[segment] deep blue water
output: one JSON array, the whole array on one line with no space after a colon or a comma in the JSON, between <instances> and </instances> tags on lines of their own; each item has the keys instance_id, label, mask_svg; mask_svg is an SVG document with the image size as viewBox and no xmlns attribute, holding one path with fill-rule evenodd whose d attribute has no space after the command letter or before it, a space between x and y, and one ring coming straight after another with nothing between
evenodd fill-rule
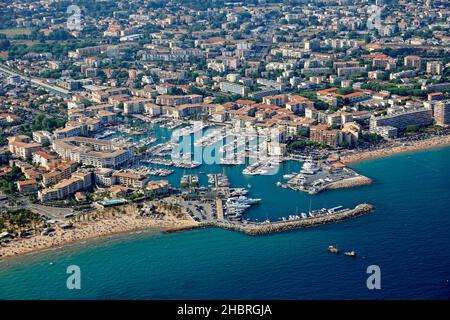
<instances>
[{"instance_id":1,"label":"deep blue water","mask_svg":"<svg viewBox=\"0 0 450 320\"><path fill-rule=\"evenodd\" d=\"M150 232L117 236L10 259L0 262L0 299L70 299L74 298L93 299L450 299L450 171L449 166L450 148L401 155L358 163L351 167L375 180L373 185L353 189L328 191L312 197L312 208L329 207L338 205L353 206L364 201L376 205L376 211L372 214L337 224L261 237L251 237L235 232L216 229L206 229L173 234ZM310 195L276 187L275 183L283 173L298 170L299 163L290 162L283 165L278 176L241 176L239 167L226 167L225 171L234 187L251 185L250 196L264 198L260 206L249 211L248 216L254 219L274 218L309 209ZM66 269L68 265L77 265L81 267L82 290L67 290L66 285ZM381 290L368 290L366 286L366 267L377 264L381 269ZM359 255L356 259L328 253L326 249L331 243L343 250L356 250ZM222 172L223 167L212 167L196 169L208 172ZM168 178L177 186L181 172Z\"/></svg>"}]
</instances>

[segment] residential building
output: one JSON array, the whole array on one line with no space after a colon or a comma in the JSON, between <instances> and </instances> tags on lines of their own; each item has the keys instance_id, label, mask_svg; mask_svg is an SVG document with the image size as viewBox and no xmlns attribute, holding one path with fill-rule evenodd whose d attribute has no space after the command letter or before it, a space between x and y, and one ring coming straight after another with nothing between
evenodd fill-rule
<instances>
[{"instance_id":1,"label":"residential building","mask_svg":"<svg viewBox=\"0 0 450 320\"><path fill-rule=\"evenodd\" d=\"M31 193L37 191L38 185L37 181L34 179L28 179L30 180L18 181L17 182L17 187L20 193Z\"/></svg>"},{"instance_id":2,"label":"residential building","mask_svg":"<svg viewBox=\"0 0 450 320\"><path fill-rule=\"evenodd\" d=\"M436 124L440 126L449 126L450 124L450 100L445 100L437 102L434 106L434 116Z\"/></svg>"},{"instance_id":3,"label":"residential building","mask_svg":"<svg viewBox=\"0 0 450 320\"><path fill-rule=\"evenodd\" d=\"M32 142L31 138L25 135L19 135L17 136L8 137L8 147L10 152L15 156L25 159L30 159L32 156L32 152L36 151L42 147L41 143Z\"/></svg>"},{"instance_id":4,"label":"residential building","mask_svg":"<svg viewBox=\"0 0 450 320\"><path fill-rule=\"evenodd\" d=\"M60 162L55 165L53 164L55 163L50 164L50 172L44 173L42 176L42 182L44 186L47 186L55 184L62 180L70 178L71 174L76 170L76 163L74 162L66 161L64 162Z\"/></svg>"},{"instance_id":5,"label":"residential building","mask_svg":"<svg viewBox=\"0 0 450 320\"><path fill-rule=\"evenodd\" d=\"M397 138L398 134L398 130L396 127L390 126L377 126L373 131L377 134L381 136L386 139L393 139Z\"/></svg>"},{"instance_id":6,"label":"residential building","mask_svg":"<svg viewBox=\"0 0 450 320\"><path fill-rule=\"evenodd\" d=\"M193 94L191 95L161 95L156 98L156 104L168 106L176 106L186 104L191 104L202 103L203 99L204 98L200 95Z\"/></svg>"},{"instance_id":7,"label":"residential building","mask_svg":"<svg viewBox=\"0 0 450 320\"><path fill-rule=\"evenodd\" d=\"M93 183L93 172L86 170L80 170L72 174L72 176L68 179L63 180L52 187L41 190L38 193L38 199L42 202L54 200L59 200L67 198L69 196L74 194L78 191L87 189L91 187Z\"/></svg>"},{"instance_id":8,"label":"residential building","mask_svg":"<svg viewBox=\"0 0 450 320\"><path fill-rule=\"evenodd\" d=\"M116 168L121 166L134 158L134 149L131 145L98 139L79 137L71 137L73 138L68 138L56 140L53 143L54 150L64 159L70 160L81 163L84 165L91 165L95 167L103 167Z\"/></svg>"},{"instance_id":9,"label":"residential building","mask_svg":"<svg viewBox=\"0 0 450 320\"><path fill-rule=\"evenodd\" d=\"M415 69L421 69L421 63L422 59L418 56L406 56L404 59L404 66Z\"/></svg>"},{"instance_id":10,"label":"residential building","mask_svg":"<svg viewBox=\"0 0 450 320\"><path fill-rule=\"evenodd\" d=\"M395 111L386 115L380 116L372 116L370 120L370 126L371 130L376 130L377 127L391 126L397 128L398 130L402 130L406 129L408 125L425 126L429 125L433 123L433 114L432 109L428 108L409 108L404 110L399 111Z\"/></svg>"},{"instance_id":11,"label":"residential building","mask_svg":"<svg viewBox=\"0 0 450 320\"><path fill-rule=\"evenodd\" d=\"M146 176L132 172L127 171L123 170L124 171L117 171L112 174L112 176L116 178L118 184L128 187L139 188L144 188L145 185L148 180Z\"/></svg>"},{"instance_id":12,"label":"residential building","mask_svg":"<svg viewBox=\"0 0 450 320\"><path fill-rule=\"evenodd\" d=\"M362 130L361 125L355 122L347 122L343 125L342 132L343 140L347 142L350 145L355 145L358 141L361 135Z\"/></svg>"},{"instance_id":13,"label":"residential building","mask_svg":"<svg viewBox=\"0 0 450 320\"><path fill-rule=\"evenodd\" d=\"M249 90L250 89L246 86L240 84L229 82L220 82L219 85L221 91L223 92L227 92L243 96L245 96L248 94Z\"/></svg>"},{"instance_id":14,"label":"residential building","mask_svg":"<svg viewBox=\"0 0 450 320\"><path fill-rule=\"evenodd\" d=\"M336 147L340 145L342 141L342 131L335 129L331 129L328 125L323 124L315 126L310 128L310 140L314 142L319 143L323 145L327 145L331 147Z\"/></svg>"},{"instance_id":15,"label":"residential building","mask_svg":"<svg viewBox=\"0 0 450 320\"><path fill-rule=\"evenodd\" d=\"M431 61L426 63L426 72L433 75L442 75L444 68L443 63L440 61Z\"/></svg>"},{"instance_id":16,"label":"residential building","mask_svg":"<svg viewBox=\"0 0 450 320\"><path fill-rule=\"evenodd\" d=\"M41 150L36 150L38 151L33 152L33 162L43 167L48 168L50 164L51 163L57 160L57 156L49 154Z\"/></svg>"}]
</instances>

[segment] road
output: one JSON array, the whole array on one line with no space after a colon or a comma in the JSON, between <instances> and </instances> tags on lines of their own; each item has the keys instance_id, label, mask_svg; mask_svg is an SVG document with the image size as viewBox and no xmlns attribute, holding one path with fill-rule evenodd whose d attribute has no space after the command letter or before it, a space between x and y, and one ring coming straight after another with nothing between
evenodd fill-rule
<instances>
[{"instance_id":1,"label":"road","mask_svg":"<svg viewBox=\"0 0 450 320\"><path fill-rule=\"evenodd\" d=\"M31 210L41 215L44 215L52 219L60 220L64 220L64 216L67 214L70 214L74 212L71 208L63 208L46 206L38 204L34 204L30 203L24 207Z\"/></svg>"},{"instance_id":2,"label":"road","mask_svg":"<svg viewBox=\"0 0 450 320\"><path fill-rule=\"evenodd\" d=\"M22 78L23 80L28 81L49 91L56 94L66 97L70 94L70 91L66 90L66 89L51 85L46 83L42 80L38 78L32 77L28 77L14 71L12 71L4 65L0 65L0 72L4 74L9 75L18 76Z\"/></svg>"}]
</instances>

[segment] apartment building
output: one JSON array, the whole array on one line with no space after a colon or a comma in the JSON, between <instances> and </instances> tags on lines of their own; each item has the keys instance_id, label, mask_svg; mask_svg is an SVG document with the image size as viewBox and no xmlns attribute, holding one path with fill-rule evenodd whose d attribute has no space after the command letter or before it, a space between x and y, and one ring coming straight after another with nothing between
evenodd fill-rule
<instances>
[{"instance_id":1,"label":"apartment building","mask_svg":"<svg viewBox=\"0 0 450 320\"><path fill-rule=\"evenodd\" d=\"M409 68L420 69L422 60L419 56L406 56L404 59L404 66L408 67Z\"/></svg>"},{"instance_id":2,"label":"apartment building","mask_svg":"<svg viewBox=\"0 0 450 320\"><path fill-rule=\"evenodd\" d=\"M185 104L191 104L202 103L204 98L200 95L192 94L194 95L161 95L156 98L156 104L168 106L177 106Z\"/></svg>"},{"instance_id":3,"label":"apartment building","mask_svg":"<svg viewBox=\"0 0 450 320\"><path fill-rule=\"evenodd\" d=\"M339 111L331 114L326 115L326 122L329 126L333 126L337 125L339 126L349 122L353 122L353 117L351 113Z\"/></svg>"},{"instance_id":4,"label":"apartment building","mask_svg":"<svg viewBox=\"0 0 450 320\"><path fill-rule=\"evenodd\" d=\"M123 186L137 188L143 188L147 182L148 180L146 176L132 172L131 172L124 170L122 171L117 171L112 174L112 176L116 178L116 182L121 185Z\"/></svg>"},{"instance_id":5,"label":"apartment building","mask_svg":"<svg viewBox=\"0 0 450 320\"><path fill-rule=\"evenodd\" d=\"M17 189L18 189L20 193L31 193L37 191L38 185L36 179L30 179L22 181L17 181Z\"/></svg>"},{"instance_id":6,"label":"apartment building","mask_svg":"<svg viewBox=\"0 0 450 320\"><path fill-rule=\"evenodd\" d=\"M342 131L342 135L343 141L345 141L350 145L355 145L360 137L361 135L362 129L360 125L358 123L354 122L348 122L343 125Z\"/></svg>"},{"instance_id":7,"label":"apartment building","mask_svg":"<svg viewBox=\"0 0 450 320\"><path fill-rule=\"evenodd\" d=\"M54 150L64 159L70 160L87 165L91 165L95 167L99 167L116 168L121 166L134 158L134 149L131 145L98 139L79 137L74 137L70 138L60 139L54 141L53 146Z\"/></svg>"},{"instance_id":8,"label":"apartment building","mask_svg":"<svg viewBox=\"0 0 450 320\"><path fill-rule=\"evenodd\" d=\"M75 162L65 161L66 162L61 162L56 165L49 168L51 171L42 175L42 182L44 186L47 186L55 184L65 179L66 179L70 178L71 174L75 171L77 166Z\"/></svg>"},{"instance_id":9,"label":"apartment building","mask_svg":"<svg viewBox=\"0 0 450 320\"><path fill-rule=\"evenodd\" d=\"M361 66L363 67L341 67L337 69L337 74L339 77L344 76L355 74L360 74L366 72L367 70L366 66Z\"/></svg>"},{"instance_id":10,"label":"apartment building","mask_svg":"<svg viewBox=\"0 0 450 320\"><path fill-rule=\"evenodd\" d=\"M442 75L444 68L443 63L440 61L431 61L426 63L426 72L432 75Z\"/></svg>"},{"instance_id":11,"label":"apartment building","mask_svg":"<svg viewBox=\"0 0 450 320\"><path fill-rule=\"evenodd\" d=\"M171 110L170 114L173 118L178 119L182 119L195 118L202 115L208 115L209 113L209 106L205 104L188 104L184 105L181 105L177 106Z\"/></svg>"},{"instance_id":12,"label":"apartment building","mask_svg":"<svg viewBox=\"0 0 450 320\"><path fill-rule=\"evenodd\" d=\"M81 123L76 121L71 123L66 124L66 126L67 127L54 130L53 137L55 139L60 139L78 136L86 136L88 133L88 127L86 123Z\"/></svg>"},{"instance_id":13,"label":"apartment building","mask_svg":"<svg viewBox=\"0 0 450 320\"><path fill-rule=\"evenodd\" d=\"M151 103L148 103L144 104L144 111L146 115L153 117L160 116L162 113L162 107L158 105Z\"/></svg>"},{"instance_id":14,"label":"apartment building","mask_svg":"<svg viewBox=\"0 0 450 320\"><path fill-rule=\"evenodd\" d=\"M409 108L400 111L396 111L382 116L372 116L370 120L370 126L371 130L376 130L377 127L388 126L394 127L400 130L406 129L408 125L425 126L432 124L434 120L433 117L433 113L432 109L428 108Z\"/></svg>"},{"instance_id":15,"label":"apartment building","mask_svg":"<svg viewBox=\"0 0 450 320\"><path fill-rule=\"evenodd\" d=\"M95 116L100 122L102 125L111 123L115 121L116 119L116 113L115 113L111 111L103 110L99 110Z\"/></svg>"},{"instance_id":16,"label":"apartment building","mask_svg":"<svg viewBox=\"0 0 450 320\"><path fill-rule=\"evenodd\" d=\"M36 131L34 132L33 133L33 140L38 143L42 144L50 142L52 134L50 132L46 131Z\"/></svg>"},{"instance_id":17,"label":"apartment building","mask_svg":"<svg viewBox=\"0 0 450 320\"><path fill-rule=\"evenodd\" d=\"M434 107L434 116L436 124L440 126L449 126L450 124L450 100L444 100L436 103Z\"/></svg>"},{"instance_id":18,"label":"apartment building","mask_svg":"<svg viewBox=\"0 0 450 320\"><path fill-rule=\"evenodd\" d=\"M240 95L242 96L246 96L248 94L249 90L250 89L246 86L239 84L231 82L220 82L219 85L220 90L223 92L227 92Z\"/></svg>"},{"instance_id":19,"label":"apartment building","mask_svg":"<svg viewBox=\"0 0 450 320\"><path fill-rule=\"evenodd\" d=\"M33 152L38 150L43 146L39 143L31 141L31 138L25 135L19 135L17 136L8 137L8 147L10 152L15 156L25 159L31 159Z\"/></svg>"},{"instance_id":20,"label":"apartment building","mask_svg":"<svg viewBox=\"0 0 450 320\"><path fill-rule=\"evenodd\" d=\"M148 196L166 194L169 192L170 183L166 180L157 180L155 181L151 181L146 184L144 191L145 195Z\"/></svg>"},{"instance_id":21,"label":"apartment building","mask_svg":"<svg viewBox=\"0 0 450 320\"><path fill-rule=\"evenodd\" d=\"M331 129L328 125L322 124L320 125L314 126L310 128L310 140L314 142L333 147L339 146L342 142L342 135L341 131L336 129Z\"/></svg>"},{"instance_id":22,"label":"apartment building","mask_svg":"<svg viewBox=\"0 0 450 320\"><path fill-rule=\"evenodd\" d=\"M313 108L315 103L306 98L301 96L295 95L289 95L288 98L288 102L285 103L286 109L294 113L302 113L304 112L306 108Z\"/></svg>"},{"instance_id":23,"label":"apartment building","mask_svg":"<svg viewBox=\"0 0 450 320\"><path fill-rule=\"evenodd\" d=\"M49 154L41 150L38 150L33 153L33 162L43 167L48 168L50 164L51 163L55 161L56 161L57 157L54 155Z\"/></svg>"},{"instance_id":24,"label":"apartment building","mask_svg":"<svg viewBox=\"0 0 450 320\"><path fill-rule=\"evenodd\" d=\"M398 130L396 127L388 126L379 126L374 129L373 132L381 136L386 139L393 139L397 138L398 134Z\"/></svg>"},{"instance_id":25,"label":"apartment building","mask_svg":"<svg viewBox=\"0 0 450 320\"><path fill-rule=\"evenodd\" d=\"M71 177L63 180L52 187L41 190L38 193L38 199L42 202L54 200L59 200L64 199L69 196L74 194L78 191L87 189L91 187L93 183L93 175L91 171L84 170L80 170L74 173L73 173Z\"/></svg>"},{"instance_id":26,"label":"apartment building","mask_svg":"<svg viewBox=\"0 0 450 320\"><path fill-rule=\"evenodd\" d=\"M105 168L96 168L94 171L94 177L95 183L96 185L109 187L115 185L117 182L117 177L112 175L115 173L115 169Z\"/></svg>"},{"instance_id":27,"label":"apartment building","mask_svg":"<svg viewBox=\"0 0 450 320\"><path fill-rule=\"evenodd\" d=\"M153 102L153 99L138 98L134 98L123 102L123 113L126 114L131 114L142 113L144 110L144 104Z\"/></svg>"}]
</instances>

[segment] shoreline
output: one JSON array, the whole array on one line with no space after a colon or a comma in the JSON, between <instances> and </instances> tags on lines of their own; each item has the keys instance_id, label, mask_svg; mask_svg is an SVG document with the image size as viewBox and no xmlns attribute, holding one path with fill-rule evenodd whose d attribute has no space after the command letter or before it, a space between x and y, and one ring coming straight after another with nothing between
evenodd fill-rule
<instances>
[{"instance_id":1,"label":"shoreline","mask_svg":"<svg viewBox=\"0 0 450 320\"><path fill-rule=\"evenodd\" d=\"M163 233L172 233L193 230L199 228L204 228L215 227L227 230L238 231L250 236L262 235L312 227L339 222L360 216L374 211L374 206L367 204L360 204L354 208L331 216L323 216L301 220L289 221L280 221L269 223L250 223L246 224L228 223L221 221L217 221L210 223L198 223L191 220L171 220L169 219L159 220L137 217L127 214L117 217L77 225L77 227L69 230L57 229L53 237L39 235L10 242L8 246L4 246L0 247L0 262L5 261L10 258L34 254L47 250L56 249L95 239L99 239L121 234L129 234L139 231L159 231ZM119 226L115 229L111 229L110 226Z\"/></svg>"},{"instance_id":2,"label":"shoreline","mask_svg":"<svg viewBox=\"0 0 450 320\"><path fill-rule=\"evenodd\" d=\"M23 257L27 256L28 258L34 254L38 254L47 251L53 251L57 249L67 248L78 245L83 244L89 241L90 242L94 240L104 240L108 238L112 238L116 236L123 236L129 234L135 234L143 232L157 231L163 233L167 230L163 228L153 227L155 228L150 228L136 229L124 231L119 231L107 234L98 235L90 237L79 239L78 240L65 242L58 245L51 246L47 247L37 248L37 249L19 253L12 255L0 256L0 264L14 258Z\"/></svg>"},{"instance_id":3,"label":"shoreline","mask_svg":"<svg viewBox=\"0 0 450 320\"><path fill-rule=\"evenodd\" d=\"M438 136L427 139L411 142L409 142L410 144L405 143L405 145L395 145L388 147L384 149L365 151L349 154L341 156L341 160L344 164L348 164L360 162L375 159L388 157L394 155L411 152L430 150L433 149L450 146L450 135L443 136Z\"/></svg>"},{"instance_id":4,"label":"shoreline","mask_svg":"<svg viewBox=\"0 0 450 320\"><path fill-rule=\"evenodd\" d=\"M74 222L75 228L66 230L57 228L53 237L38 235L27 238L10 241L7 246L0 246L0 262L5 261L10 258L37 253L47 250L60 248L66 246L86 241L123 234L128 234L139 231L160 231L163 233L171 233L191 230L199 228L212 227L217 227L230 230L240 231L251 236L252 232L244 231L238 226L233 226L222 223L216 223L204 225L188 219L184 220L180 220L170 216L163 219L156 219L137 217L123 208L124 213L115 216L113 213L109 218L86 222ZM403 145L394 145L385 149L366 151L341 156L341 161L346 164L361 162L368 160L387 157L398 154L410 152L421 151L450 146L450 135L444 135L413 142ZM347 188L363 185L367 185L372 183L372 179L362 176L356 178L348 179L327 185L325 190ZM332 220L327 223L335 223L346 219ZM311 223L308 227L322 224ZM302 227L296 227L291 229L305 228L302 223ZM357 178L364 178L360 180Z\"/></svg>"},{"instance_id":5,"label":"shoreline","mask_svg":"<svg viewBox=\"0 0 450 320\"><path fill-rule=\"evenodd\" d=\"M198 223L192 220L182 220L172 217L168 217L164 219L156 219L137 217L134 215L126 212L119 215L98 220L87 222L74 222L75 228L66 230L57 227L52 237L48 236L37 235L27 238L14 240L5 245L0 247L0 262L9 258L31 254L50 249L63 247L65 246L95 239L122 234L127 234L139 231L149 231L182 230L189 228L193 229L198 227Z\"/></svg>"}]
</instances>

